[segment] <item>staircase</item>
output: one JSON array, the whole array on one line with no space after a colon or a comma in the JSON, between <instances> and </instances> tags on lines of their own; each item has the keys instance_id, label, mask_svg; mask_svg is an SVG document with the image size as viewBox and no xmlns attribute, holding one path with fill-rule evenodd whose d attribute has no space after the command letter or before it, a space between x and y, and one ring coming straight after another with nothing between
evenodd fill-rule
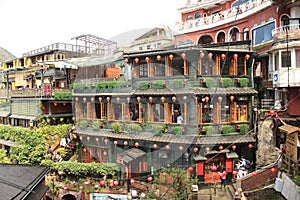
<instances>
[{"instance_id":1,"label":"staircase","mask_svg":"<svg viewBox=\"0 0 300 200\"><path fill-rule=\"evenodd\" d=\"M66 144L65 149L66 154L65 156L65 160L69 160L74 154L76 151L76 139L72 138L72 140L68 143Z\"/></svg>"}]
</instances>

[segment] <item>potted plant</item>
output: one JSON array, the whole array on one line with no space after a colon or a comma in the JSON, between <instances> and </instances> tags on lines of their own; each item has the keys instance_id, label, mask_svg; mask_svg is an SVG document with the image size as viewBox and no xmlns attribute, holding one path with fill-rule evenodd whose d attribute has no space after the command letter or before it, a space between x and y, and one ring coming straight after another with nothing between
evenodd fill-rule
<instances>
[{"instance_id":1,"label":"potted plant","mask_svg":"<svg viewBox=\"0 0 300 200\"><path fill-rule=\"evenodd\" d=\"M120 123L119 122L115 122L113 123L112 124L112 129L115 131L113 132L120 133L122 132L122 128Z\"/></svg>"},{"instance_id":2,"label":"potted plant","mask_svg":"<svg viewBox=\"0 0 300 200\"><path fill-rule=\"evenodd\" d=\"M205 131L207 136L208 136L212 135L213 131L213 126L205 126Z\"/></svg>"},{"instance_id":3,"label":"potted plant","mask_svg":"<svg viewBox=\"0 0 300 200\"><path fill-rule=\"evenodd\" d=\"M94 120L92 124L93 129L98 130L100 129L100 124L102 123L98 120Z\"/></svg>"},{"instance_id":4,"label":"potted plant","mask_svg":"<svg viewBox=\"0 0 300 200\"><path fill-rule=\"evenodd\" d=\"M233 130L231 126L229 125L224 125L222 128L222 132L225 136L226 135L232 132Z\"/></svg>"},{"instance_id":5,"label":"potted plant","mask_svg":"<svg viewBox=\"0 0 300 200\"><path fill-rule=\"evenodd\" d=\"M223 78L221 79L223 87L225 87L226 88L231 86L231 79L229 78Z\"/></svg>"},{"instance_id":6,"label":"potted plant","mask_svg":"<svg viewBox=\"0 0 300 200\"><path fill-rule=\"evenodd\" d=\"M130 133L140 133L142 131L142 127L138 124L128 124L126 128L126 130Z\"/></svg>"},{"instance_id":7,"label":"potted plant","mask_svg":"<svg viewBox=\"0 0 300 200\"><path fill-rule=\"evenodd\" d=\"M241 124L240 127L240 133L243 134L247 133L249 129L249 126L246 124Z\"/></svg>"},{"instance_id":8,"label":"potted plant","mask_svg":"<svg viewBox=\"0 0 300 200\"><path fill-rule=\"evenodd\" d=\"M87 120L80 120L79 123L79 127L83 129L87 128Z\"/></svg>"},{"instance_id":9,"label":"potted plant","mask_svg":"<svg viewBox=\"0 0 300 200\"><path fill-rule=\"evenodd\" d=\"M181 126L175 126L173 129L174 136L175 135L182 135L183 133L183 127Z\"/></svg>"},{"instance_id":10,"label":"potted plant","mask_svg":"<svg viewBox=\"0 0 300 200\"><path fill-rule=\"evenodd\" d=\"M216 83L217 83L216 79L211 77L206 77L205 80L206 86L207 88L211 88L216 87Z\"/></svg>"}]
</instances>

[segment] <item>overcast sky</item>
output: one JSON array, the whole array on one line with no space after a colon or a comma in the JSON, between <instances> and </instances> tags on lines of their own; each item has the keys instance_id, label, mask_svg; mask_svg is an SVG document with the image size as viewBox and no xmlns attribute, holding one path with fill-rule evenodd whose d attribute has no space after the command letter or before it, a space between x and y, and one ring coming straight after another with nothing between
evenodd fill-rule
<instances>
[{"instance_id":1,"label":"overcast sky","mask_svg":"<svg viewBox=\"0 0 300 200\"><path fill-rule=\"evenodd\" d=\"M0 35L0 47L4 48L16 56L21 57L23 53L57 42L74 43L70 38L84 34L91 34L108 39L121 33L140 28L154 28L166 24L173 28L174 24L180 19L180 14L177 9L185 5L186 0L126 0L54 0L0 0L0 18L1 22Z\"/></svg>"}]
</instances>

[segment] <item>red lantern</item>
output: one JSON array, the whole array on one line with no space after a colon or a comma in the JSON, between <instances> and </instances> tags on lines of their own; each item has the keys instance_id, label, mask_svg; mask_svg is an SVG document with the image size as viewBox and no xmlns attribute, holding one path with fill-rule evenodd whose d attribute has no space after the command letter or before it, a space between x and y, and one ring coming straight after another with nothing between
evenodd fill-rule
<instances>
[{"instance_id":1,"label":"red lantern","mask_svg":"<svg viewBox=\"0 0 300 200\"><path fill-rule=\"evenodd\" d=\"M181 56L183 59L186 59L186 54L184 53L182 53Z\"/></svg>"},{"instance_id":2,"label":"red lantern","mask_svg":"<svg viewBox=\"0 0 300 200\"><path fill-rule=\"evenodd\" d=\"M234 96L230 96L230 101L233 101L234 100Z\"/></svg>"},{"instance_id":3,"label":"red lantern","mask_svg":"<svg viewBox=\"0 0 300 200\"><path fill-rule=\"evenodd\" d=\"M253 171L252 174L253 176L257 176L257 172L255 171Z\"/></svg>"},{"instance_id":4,"label":"red lantern","mask_svg":"<svg viewBox=\"0 0 300 200\"><path fill-rule=\"evenodd\" d=\"M110 97L105 98L108 100L106 101L110 101Z\"/></svg>"},{"instance_id":5,"label":"red lantern","mask_svg":"<svg viewBox=\"0 0 300 200\"><path fill-rule=\"evenodd\" d=\"M158 148L158 145L157 144L153 144L153 148L156 149Z\"/></svg>"},{"instance_id":6,"label":"red lantern","mask_svg":"<svg viewBox=\"0 0 300 200\"><path fill-rule=\"evenodd\" d=\"M164 103L165 99L166 98L162 96L161 99L162 103Z\"/></svg>"},{"instance_id":7,"label":"red lantern","mask_svg":"<svg viewBox=\"0 0 300 200\"><path fill-rule=\"evenodd\" d=\"M275 173L276 172L276 168L272 167L274 168L271 168L271 172Z\"/></svg>"},{"instance_id":8,"label":"red lantern","mask_svg":"<svg viewBox=\"0 0 300 200\"><path fill-rule=\"evenodd\" d=\"M217 169L217 168L214 164L211 168L212 171L216 171Z\"/></svg>"},{"instance_id":9,"label":"red lantern","mask_svg":"<svg viewBox=\"0 0 300 200\"><path fill-rule=\"evenodd\" d=\"M107 152L105 151L103 151L103 155L106 156L107 154Z\"/></svg>"},{"instance_id":10,"label":"red lantern","mask_svg":"<svg viewBox=\"0 0 300 200\"><path fill-rule=\"evenodd\" d=\"M130 101L130 97L127 97L128 104Z\"/></svg>"},{"instance_id":11,"label":"red lantern","mask_svg":"<svg viewBox=\"0 0 300 200\"><path fill-rule=\"evenodd\" d=\"M193 147L195 148L193 149L195 153L197 153L199 149L197 147Z\"/></svg>"},{"instance_id":12,"label":"red lantern","mask_svg":"<svg viewBox=\"0 0 300 200\"><path fill-rule=\"evenodd\" d=\"M56 102L54 102L54 106L57 106L59 104Z\"/></svg>"},{"instance_id":13,"label":"red lantern","mask_svg":"<svg viewBox=\"0 0 300 200\"><path fill-rule=\"evenodd\" d=\"M114 183L112 182L110 182L109 186L112 187L114 186Z\"/></svg>"},{"instance_id":14,"label":"red lantern","mask_svg":"<svg viewBox=\"0 0 300 200\"><path fill-rule=\"evenodd\" d=\"M166 150L170 150L172 148L168 145L165 146Z\"/></svg>"},{"instance_id":15,"label":"red lantern","mask_svg":"<svg viewBox=\"0 0 300 200\"><path fill-rule=\"evenodd\" d=\"M120 97L117 97L116 100L118 103L120 101Z\"/></svg>"},{"instance_id":16,"label":"red lantern","mask_svg":"<svg viewBox=\"0 0 300 200\"><path fill-rule=\"evenodd\" d=\"M90 137L88 135L87 137L87 141L90 141Z\"/></svg>"},{"instance_id":17,"label":"red lantern","mask_svg":"<svg viewBox=\"0 0 300 200\"><path fill-rule=\"evenodd\" d=\"M99 141L99 138L95 138L95 140L98 144Z\"/></svg>"},{"instance_id":18,"label":"red lantern","mask_svg":"<svg viewBox=\"0 0 300 200\"><path fill-rule=\"evenodd\" d=\"M147 63L151 60L150 59L149 57L146 57L145 60Z\"/></svg>"},{"instance_id":19,"label":"red lantern","mask_svg":"<svg viewBox=\"0 0 300 200\"><path fill-rule=\"evenodd\" d=\"M141 97L138 96L137 99L138 103L139 101L140 103Z\"/></svg>"},{"instance_id":20,"label":"red lantern","mask_svg":"<svg viewBox=\"0 0 300 200\"><path fill-rule=\"evenodd\" d=\"M112 183L116 186L118 186L118 184L119 184L117 180Z\"/></svg>"},{"instance_id":21,"label":"red lantern","mask_svg":"<svg viewBox=\"0 0 300 200\"><path fill-rule=\"evenodd\" d=\"M206 149L206 152L209 152L210 151L210 147L206 147L205 151Z\"/></svg>"},{"instance_id":22,"label":"red lantern","mask_svg":"<svg viewBox=\"0 0 300 200\"><path fill-rule=\"evenodd\" d=\"M226 55L224 54L223 55L222 53L221 58L223 61L226 57Z\"/></svg>"},{"instance_id":23,"label":"red lantern","mask_svg":"<svg viewBox=\"0 0 300 200\"><path fill-rule=\"evenodd\" d=\"M210 60L213 56L214 55L210 52L208 55L208 56Z\"/></svg>"},{"instance_id":24,"label":"red lantern","mask_svg":"<svg viewBox=\"0 0 300 200\"><path fill-rule=\"evenodd\" d=\"M134 61L136 62L134 63L136 63L140 62L139 61L138 57L137 59L136 57Z\"/></svg>"},{"instance_id":25,"label":"red lantern","mask_svg":"<svg viewBox=\"0 0 300 200\"><path fill-rule=\"evenodd\" d=\"M158 54L156 58L159 62L161 60L161 56L159 55Z\"/></svg>"},{"instance_id":26,"label":"red lantern","mask_svg":"<svg viewBox=\"0 0 300 200\"><path fill-rule=\"evenodd\" d=\"M271 116L275 114L275 111L274 110L270 110L269 112Z\"/></svg>"},{"instance_id":27,"label":"red lantern","mask_svg":"<svg viewBox=\"0 0 300 200\"><path fill-rule=\"evenodd\" d=\"M104 138L104 143L107 144L109 140L106 138L105 140Z\"/></svg>"},{"instance_id":28,"label":"red lantern","mask_svg":"<svg viewBox=\"0 0 300 200\"><path fill-rule=\"evenodd\" d=\"M193 167L189 167L188 170L189 175L193 170Z\"/></svg>"},{"instance_id":29,"label":"red lantern","mask_svg":"<svg viewBox=\"0 0 300 200\"><path fill-rule=\"evenodd\" d=\"M222 149L223 151L223 146L221 144L219 147L220 152Z\"/></svg>"},{"instance_id":30,"label":"red lantern","mask_svg":"<svg viewBox=\"0 0 300 200\"><path fill-rule=\"evenodd\" d=\"M247 60L251 57L250 56L249 54L246 54L245 57Z\"/></svg>"},{"instance_id":31,"label":"red lantern","mask_svg":"<svg viewBox=\"0 0 300 200\"><path fill-rule=\"evenodd\" d=\"M254 146L251 144L252 143L248 144L248 148L250 149Z\"/></svg>"},{"instance_id":32,"label":"red lantern","mask_svg":"<svg viewBox=\"0 0 300 200\"><path fill-rule=\"evenodd\" d=\"M103 180L100 181L100 186L104 186L105 185L105 181Z\"/></svg>"},{"instance_id":33,"label":"red lantern","mask_svg":"<svg viewBox=\"0 0 300 200\"><path fill-rule=\"evenodd\" d=\"M181 151L185 150L184 149L184 147L183 146L179 146L178 150L179 149Z\"/></svg>"},{"instance_id":34,"label":"red lantern","mask_svg":"<svg viewBox=\"0 0 300 200\"><path fill-rule=\"evenodd\" d=\"M176 101L176 97L174 95L172 98L173 103L174 102Z\"/></svg>"},{"instance_id":35,"label":"red lantern","mask_svg":"<svg viewBox=\"0 0 300 200\"><path fill-rule=\"evenodd\" d=\"M234 59L237 59L238 57L237 53L236 55L235 53L233 56Z\"/></svg>"},{"instance_id":36,"label":"red lantern","mask_svg":"<svg viewBox=\"0 0 300 200\"><path fill-rule=\"evenodd\" d=\"M146 179L150 182L152 182L153 179L152 176L150 176Z\"/></svg>"},{"instance_id":37,"label":"red lantern","mask_svg":"<svg viewBox=\"0 0 300 200\"><path fill-rule=\"evenodd\" d=\"M83 140L83 136L81 136L78 138L82 141Z\"/></svg>"},{"instance_id":38,"label":"red lantern","mask_svg":"<svg viewBox=\"0 0 300 200\"><path fill-rule=\"evenodd\" d=\"M86 97L84 97L83 100L83 102L86 102Z\"/></svg>"},{"instance_id":39,"label":"red lantern","mask_svg":"<svg viewBox=\"0 0 300 200\"><path fill-rule=\"evenodd\" d=\"M94 189L98 189L99 187L99 185L97 184L93 186L96 188Z\"/></svg>"},{"instance_id":40,"label":"red lantern","mask_svg":"<svg viewBox=\"0 0 300 200\"><path fill-rule=\"evenodd\" d=\"M232 145L232 150L235 151L236 149L236 145Z\"/></svg>"},{"instance_id":41,"label":"red lantern","mask_svg":"<svg viewBox=\"0 0 300 200\"><path fill-rule=\"evenodd\" d=\"M150 103L151 101L152 103L153 98L151 96L148 98Z\"/></svg>"},{"instance_id":42,"label":"red lantern","mask_svg":"<svg viewBox=\"0 0 300 200\"><path fill-rule=\"evenodd\" d=\"M200 57L201 59L204 58L205 55L204 52L200 52Z\"/></svg>"},{"instance_id":43,"label":"red lantern","mask_svg":"<svg viewBox=\"0 0 300 200\"><path fill-rule=\"evenodd\" d=\"M134 184L135 182L134 178L133 180L132 178L130 181L131 184Z\"/></svg>"},{"instance_id":44,"label":"red lantern","mask_svg":"<svg viewBox=\"0 0 300 200\"><path fill-rule=\"evenodd\" d=\"M127 57L125 60L125 63L128 63L129 61L129 59Z\"/></svg>"},{"instance_id":45,"label":"red lantern","mask_svg":"<svg viewBox=\"0 0 300 200\"><path fill-rule=\"evenodd\" d=\"M235 177L236 176L238 172L235 170L233 170L232 173Z\"/></svg>"},{"instance_id":46,"label":"red lantern","mask_svg":"<svg viewBox=\"0 0 300 200\"><path fill-rule=\"evenodd\" d=\"M137 142L135 142L135 147L139 147L139 143Z\"/></svg>"},{"instance_id":47,"label":"red lantern","mask_svg":"<svg viewBox=\"0 0 300 200\"><path fill-rule=\"evenodd\" d=\"M102 101L102 97L100 97L97 99L101 102Z\"/></svg>"},{"instance_id":48,"label":"red lantern","mask_svg":"<svg viewBox=\"0 0 300 200\"><path fill-rule=\"evenodd\" d=\"M207 95L205 98L205 102L208 103L209 99L209 97Z\"/></svg>"},{"instance_id":49,"label":"red lantern","mask_svg":"<svg viewBox=\"0 0 300 200\"><path fill-rule=\"evenodd\" d=\"M222 101L222 97L220 95L218 98L219 103L220 102Z\"/></svg>"},{"instance_id":50,"label":"red lantern","mask_svg":"<svg viewBox=\"0 0 300 200\"><path fill-rule=\"evenodd\" d=\"M170 61L171 60L175 57L171 54L169 56Z\"/></svg>"},{"instance_id":51,"label":"red lantern","mask_svg":"<svg viewBox=\"0 0 300 200\"><path fill-rule=\"evenodd\" d=\"M127 140L126 142L125 140L123 144L125 145L123 146L125 146L129 145L128 144Z\"/></svg>"},{"instance_id":52,"label":"red lantern","mask_svg":"<svg viewBox=\"0 0 300 200\"><path fill-rule=\"evenodd\" d=\"M85 181L84 183L85 185L89 185L89 181Z\"/></svg>"},{"instance_id":53,"label":"red lantern","mask_svg":"<svg viewBox=\"0 0 300 200\"><path fill-rule=\"evenodd\" d=\"M118 143L118 141L116 139L113 143L115 144L113 145L117 145Z\"/></svg>"},{"instance_id":54,"label":"red lantern","mask_svg":"<svg viewBox=\"0 0 300 200\"><path fill-rule=\"evenodd\" d=\"M68 190L68 187L66 186L63 187L64 190Z\"/></svg>"}]
</instances>

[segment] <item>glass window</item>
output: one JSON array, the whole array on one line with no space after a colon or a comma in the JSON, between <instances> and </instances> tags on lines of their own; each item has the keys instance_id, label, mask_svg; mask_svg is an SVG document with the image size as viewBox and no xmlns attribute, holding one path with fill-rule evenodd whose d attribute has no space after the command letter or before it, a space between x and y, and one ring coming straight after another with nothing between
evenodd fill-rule
<instances>
[{"instance_id":1,"label":"glass window","mask_svg":"<svg viewBox=\"0 0 300 200\"><path fill-rule=\"evenodd\" d=\"M258 44L266 42L272 40L272 30L275 29L275 21L272 22L267 24L259 27L252 30L253 40L253 45L258 45Z\"/></svg>"},{"instance_id":2,"label":"glass window","mask_svg":"<svg viewBox=\"0 0 300 200\"><path fill-rule=\"evenodd\" d=\"M291 67L291 54L290 50L289 52L284 51L282 52L281 53L281 67Z\"/></svg>"},{"instance_id":3,"label":"glass window","mask_svg":"<svg viewBox=\"0 0 300 200\"><path fill-rule=\"evenodd\" d=\"M187 15L186 20L187 21L194 19L193 18L191 14L189 15Z\"/></svg>"},{"instance_id":4,"label":"glass window","mask_svg":"<svg viewBox=\"0 0 300 200\"><path fill-rule=\"evenodd\" d=\"M193 18L197 19L201 18L201 16L200 12L196 12L195 15L195 17Z\"/></svg>"},{"instance_id":5,"label":"glass window","mask_svg":"<svg viewBox=\"0 0 300 200\"><path fill-rule=\"evenodd\" d=\"M139 73L140 77L148 77L148 68L147 63L141 63L139 66Z\"/></svg>"}]
</instances>

